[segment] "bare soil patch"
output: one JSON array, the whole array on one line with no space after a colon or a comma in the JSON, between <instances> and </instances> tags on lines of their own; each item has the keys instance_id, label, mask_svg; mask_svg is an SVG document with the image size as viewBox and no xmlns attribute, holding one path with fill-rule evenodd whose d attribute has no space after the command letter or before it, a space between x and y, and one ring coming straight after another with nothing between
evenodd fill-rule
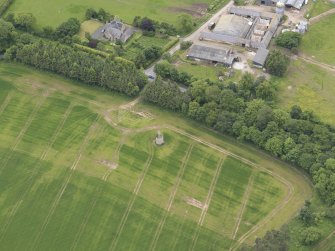
<instances>
[{"instance_id":1,"label":"bare soil patch","mask_svg":"<svg viewBox=\"0 0 335 251\"><path fill-rule=\"evenodd\" d=\"M205 15L207 11L208 5L209 4L203 3L197 3L192 5L188 7L169 7L168 10L169 12L178 13L185 13L190 15L196 18L199 18Z\"/></svg>"},{"instance_id":2,"label":"bare soil patch","mask_svg":"<svg viewBox=\"0 0 335 251\"><path fill-rule=\"evenodd\" d=\"M114 170L117 169L118 165L119 164L106 160L99 160L98 163L102 165L107 166L110 170Z\"/></svg>"},{"instance_id":3,"label":"bare soil patch","mask_svg":"<svg viewBox=\"0 0 335 251\"><path fill-rule=\"evenodd\" d=\"M196 207L200 209L203 209L207 207L207 205L194 198L188 197L186 197L185 200L186 203L192 206Z\"/></svg>"}]
</instances>

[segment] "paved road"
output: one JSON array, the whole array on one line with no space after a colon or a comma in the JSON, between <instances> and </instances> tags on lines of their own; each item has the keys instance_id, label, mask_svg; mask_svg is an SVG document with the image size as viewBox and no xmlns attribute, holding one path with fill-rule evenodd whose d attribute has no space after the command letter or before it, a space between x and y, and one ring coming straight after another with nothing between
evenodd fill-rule
<instances>
[{"instance_id":1,"label":"paved road","mask_svg":"<svg viewBox=\"0 0 335 251\"><path fill-rule=\"evenodd\" d=\"M200 36L201 32L207 29L210 22L217 22L217 21L223 13L224 13L233 5L233 1L230 1L230 2L213 15L213 16L195 31L191 34L183 38L181 38L181 41L190 41L194 43L198 41ZM158 60L158 61L144 71L147 76L152 76L156 79L156 75L154 71L154 68L157 63L161 61L162 60ZM167 52L171 55L173 55L176 51L180 50L180 46L181 42L179 42Z\"/></svg>"}]
</instances>

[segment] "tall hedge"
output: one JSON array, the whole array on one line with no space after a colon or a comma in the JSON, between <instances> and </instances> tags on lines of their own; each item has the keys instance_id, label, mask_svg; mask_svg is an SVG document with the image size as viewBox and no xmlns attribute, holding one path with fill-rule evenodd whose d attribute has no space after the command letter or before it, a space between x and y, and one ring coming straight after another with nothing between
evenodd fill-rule
<instances>
[{"instance_id":1,"label":"tall hedge","mask_svg":"<svg viewBox=\"0 0 335 251\"><path fill-rule=\"evenodd\" d=\"M23 45L17 45L10 48L6 53L6 58L20 62L29 65L33 66L39 69L46 70L57 73L69 78L82 81L88 84L100 86L131 96L137 95L146 83L146 78L144 74L138 70L132 62L119 58L105 58L86 52L81 51L69 46L47 41L38 41L31 44Z\"/></svg>"}]
</instances>

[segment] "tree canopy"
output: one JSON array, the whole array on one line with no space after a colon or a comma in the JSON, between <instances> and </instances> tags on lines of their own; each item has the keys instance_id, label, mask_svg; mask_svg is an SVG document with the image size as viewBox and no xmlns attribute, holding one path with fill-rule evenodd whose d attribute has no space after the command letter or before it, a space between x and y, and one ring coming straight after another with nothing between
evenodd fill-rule
<instances>
[{"instance_id":1,"label":"tree canopy","mask_svg":"<svg viewBox=\"0 0 335 251\"><path fill-rule=\"evenodd\" d=\"M289 49L295 48L299 46L301 40L301 36L299 33L290 31L286 31L288 32L281 33L275 40L276 45Z\"/></svg>"},{"instance_id":2,"label":"tree canopy","mask_svg":"<svg viewBox=\"0 0 335 251\"><path fill-rule=\"evenodd\" d=\"M289 64L289 60L287 56L286 56L278 50L273 50L269 55L266 61L265 66L265 67L270 74L281 77L282 76L284 75L287 70Z\"/></svg>"},{"instance_id":3,"label":"tree canopy","mask_svg":"<svg viewBox=\"0 0 335 251\"><path fill-rule=\"evenodd\" d=\"M15 40L16 34L14 26L9 22L7 22L2 19L0 19L0 52L2 52L4 51L11 46L11 45Z\"/></svg>"}]
</instances>

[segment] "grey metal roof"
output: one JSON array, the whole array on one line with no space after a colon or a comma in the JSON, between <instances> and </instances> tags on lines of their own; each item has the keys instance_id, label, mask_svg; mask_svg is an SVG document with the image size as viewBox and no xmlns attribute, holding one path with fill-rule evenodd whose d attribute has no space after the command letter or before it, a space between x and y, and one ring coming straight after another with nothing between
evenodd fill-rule
<instances>
[{"instance_id":1,"label":"grey metal roof","mask_svg":"<svg viewBox=\"0 0 335 251\"><path fill-rule=\"evenodd\" d=\"M225 35L211 32L202 32L200 36L200 38L204 39L205 40L209 40L221 42L232 44L238 44L247 43L249 40L233 36L229 35Z\"/></svg>"},{"instance_id":2,"label":"grey metal roof","mask_svg":"<svg viewBox=\"0 0 335 251\"><path fill-rule=\"evenodd\" d=\"M264 48L259 48L256 53L256 54L253 59L253 63L263 66L264 65L266 60L269 53L269 50L268 50Z\"/></svg>"},{"instance_id":3,"label":"grey metal roof","mask_svg":"<svg viewBox=\"0 0 335 251\"><path fill-rule=\"evenodd\" d=\"M287 0L286 4L284 5L291 7L293 7L300 10L305 3L305 0Z\"/></svg>"},{"instance_id":4,"label":"grey metal roof","mask_svg":"<svg viewBox=\"0 0 335 251\"><path fill-rule=\"evenodd\" d=\"M244 38L247 34L251 27L248 23L249 23L249 21L243 17L232 15L223 15L218 22L215 27L213 31L215 33L226 35L236 36Z\"/></svg>"},{"instance_id":5,"label":"grey metal roof","mask_svg":"<svg viewBox=\"0 0 335 251\"><path fill-rule=\"evenodd\" d=\"M249 9L243 8L232 6L231 8L230 6L229 13L231 13L232 14L244 16L259 17L261 16L261 13L257 11Z\"/></svg>"},{"instance_id":6,"label":"grey metal roof","mask_svg":"<svg viewBox=\"0 0 335 251\"><path fill-rule=\"evenodd\" d=\"M204 60L213 61L226 64L231 65L236 57L232 52L232 50L227 48L220 48L208 46L198 45L193 45L189 51L188 55L186 56L193 58Z\"/></svg>"}]
</instances>

